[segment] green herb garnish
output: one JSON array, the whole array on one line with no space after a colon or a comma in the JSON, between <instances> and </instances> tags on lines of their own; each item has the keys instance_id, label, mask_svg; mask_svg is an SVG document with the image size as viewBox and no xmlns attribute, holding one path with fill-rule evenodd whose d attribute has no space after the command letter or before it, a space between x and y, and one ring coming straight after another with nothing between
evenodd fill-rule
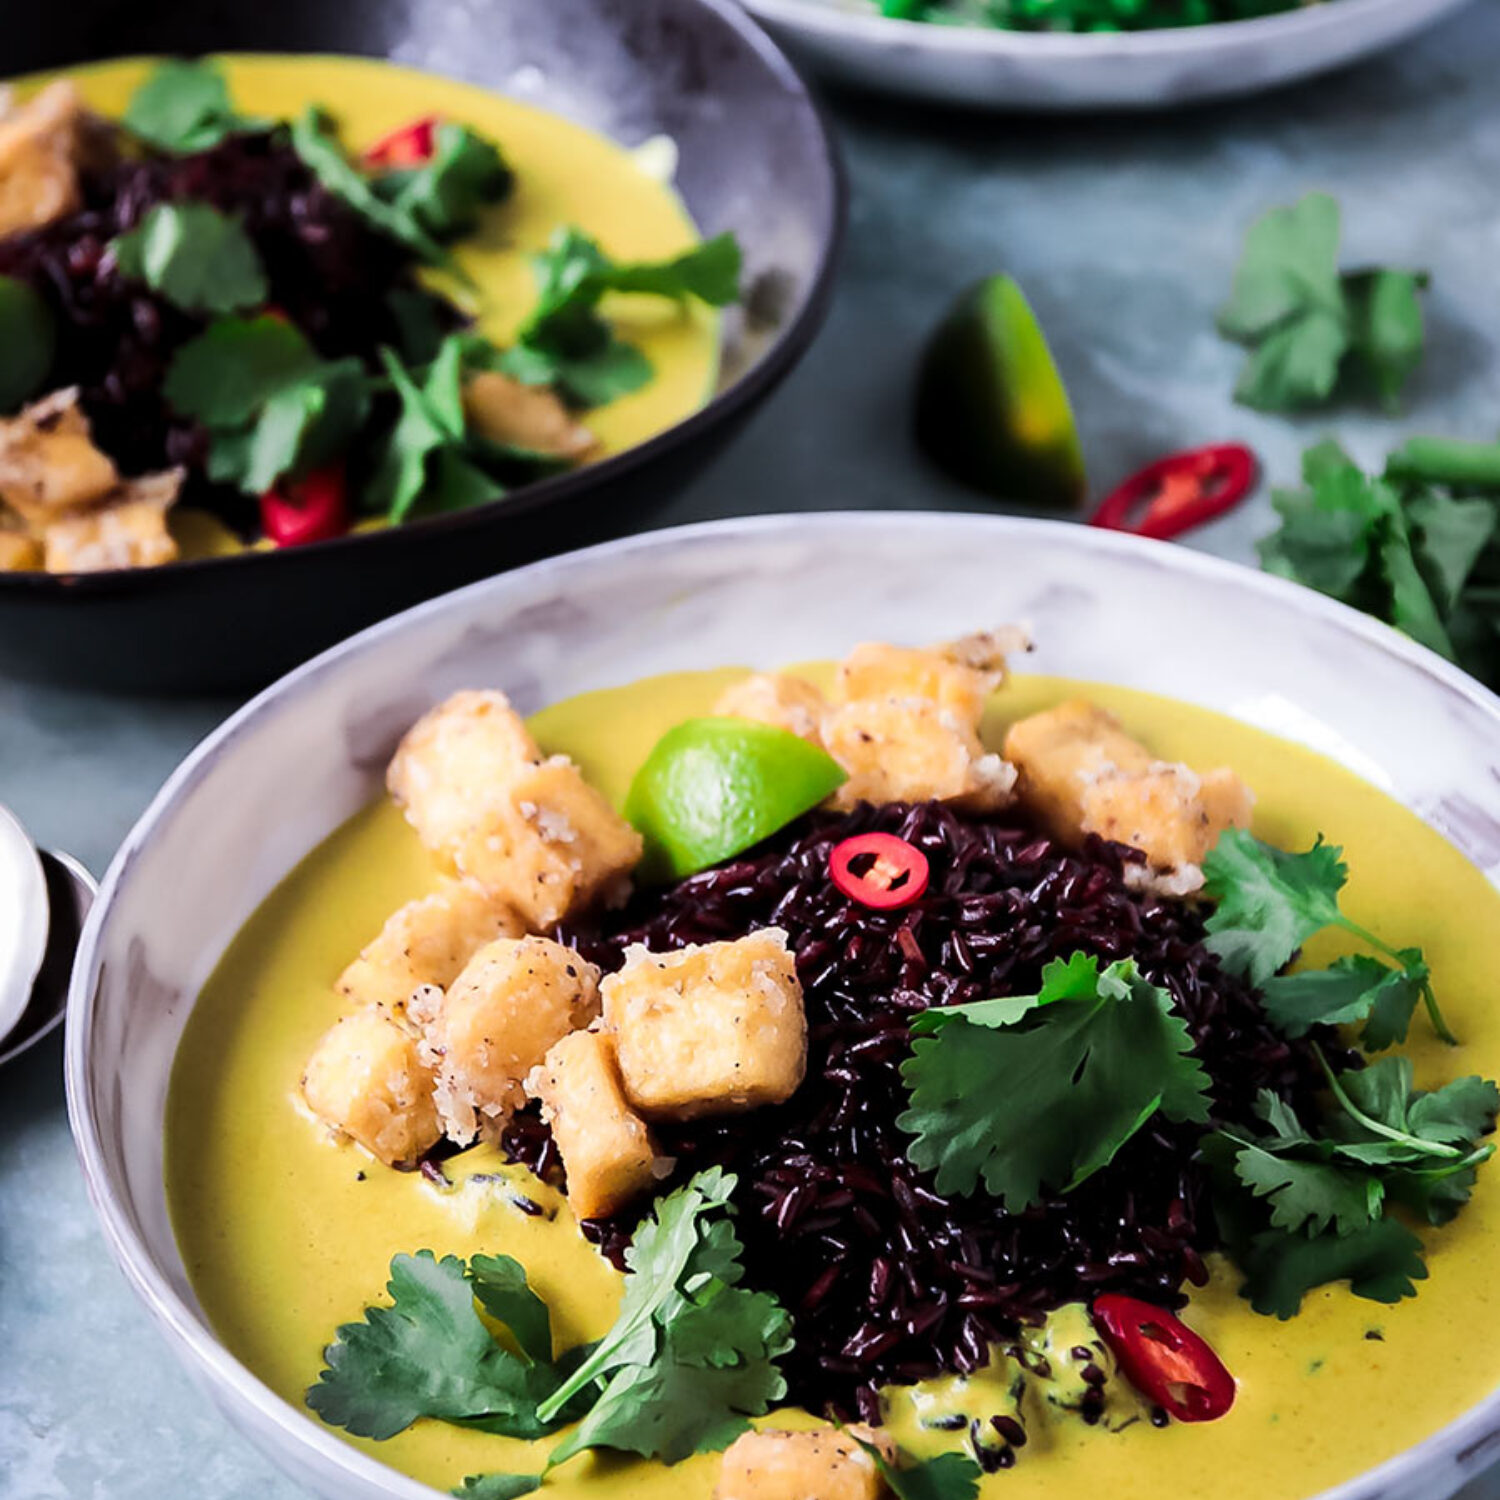
<instances>
[{"instance_id":1,"label":"green herb garnish","mask_svg":"<svg viewBox=\"0 0 1500 1500\"><path fill-rule=\"evenodd\" d=\"M496 145L464 125L446 121L435 128L433 159L417 167L380 173L371 179L372 190L398 213L407 216L436 241L447 241L476 227L483 207L503 201L513 187L513 177Z\"/></svg>"},{"instance_id":2,"label":"green herb garnish","mask_svg":"<svg viewBox=\"0 0 1500 1500\"><path fill-rule=\"evenodd\" d=\"M974 1461L958 1453L946 1453L925 1461L904 1460L899 1466L890 1463L880 1449L852 1433L848 1434L871 1459L886 1485L897 1500L977 1500L982 1471Z\"/></svg>"},{"instance_id":3,"label":"green herb garnish","mask_svg":"<svg viewBox=\"0 0 1500 1500\"><path fill-rule=\"evenodd\" d=\"M1320 443L1303 454L1304 489L1273 491L1273 504L1283 520L1279 530L1259 544L1262 567L1378 616L1493 686L1500 681L1500 443L1414 436L1388 457L1383 476L1368 476L1333 442Z\"/></svg>"},{"instance_id":4,"label":"green herb garnish","mask_svg":"<svg viewBox=\"0 0 1500 1500\"><path fill-rule=\"evenodd\" d=\"M111 248L122 275L144 282L173 305L189 313L229 313L264 305L268 296L268 282L257 249L240 222L203 202L159 204L148 212L136 228L112 240Z\"/></svg>"},{"instance_id":5,"label":"green herb garnish","mask_svg":"<svg viewBox=\"0 0 1500 1500\"><path fill-rule=\"evenodd\" d=\"M1272 209L1251 225L1234 279L1231 300L1219 315L1220 332L1252 349L1236 388L1236 400L1264 410L1290 410L1321 403L1331 396L1341 381L1364 380L1389 408L1397 405L1402 386L1421 359L1424 332L1418 292L1428 283L1425 274L1385 268L1339 273L1340 210L1333 197L1311 192L1293 206Z\"/></svg>"},{"instance_id":6,"label":"green herb garnish","mask_svg":"<svg viewBox=\"0 0 1500 1500\"><path fill-rule=\"evenodd\" d=\"M466 1500L514 1500L518 1497L533 1493L540 1488L541 1476L495 1473L494 1474L469 1476L450 1492Z\"/></svg>"},{"instance_id":7,"label":"green herb garnish","mask_svg":"<svg viewBox=\"0 0 1500 1500\"><path fill-rule=\"evenodd\" d=\"M285 475L304 473L331 460L347 446L368 412L369 381L358 359L324 361L296 328L279 318L264 316L252 319L224 318L177 351L164 384L164 393L173 410L204 423L212 440L207 466L209 476L255 496L265 492Z\"/></svg>"},{"instance_id":8,"label":"green herb garnish","mask_svg":"<svg viewBox=\"0 0 1500 1500\"><path fill-rule=\"evenodd\" d=\"M341 1327L306 1401L326 1421L363 1437L389 1438L424 1416L515 1437L537 1438L581 1417L580 1425L549 1457L548 1469L589 1448L619 1449L672 1464L696 1452L722 1449L787 1391L774 1362L792 1346L790 1318L772 1296L740 1289L742 1247L727 1216L734 1178L715 1168L657 1202L653 1216L643 1222L627 1255L625 1290L616 1324L601 1342L552 1359L550 1324L520 1265L504 1256L437 1260L427 1250L392 1260L389 1306L367 1308L363 1322ZM539 1482L534 1476L472 1475L456 1493L485 1500L530 1493ZM509 1331L516 1349L501 1344L479 1315L479 1307Z\"/></svg>"},{"instance_id":9,"label":"green herb garnish","mask_svg":"<svg viewBox=\"0 0 1500 1500\"><path fill-rule=\"evenodd\" d=\"M57 332L53 314L44 300L28 282L0 275L0 412L11 412L41 391L51 369L55 353Z\"/></svg>"},{"instance_id":10,"label":"green herb garnish","mask_svg":"<svg viewBox=\"0 0 1500 1500\"><path fill-rule=\"evenodd\" d=\"M601 406L646 384L654 373L649 362L639 349L620 339L598 307L607 292L645 294L681 300L692 297L719 308L738 299L742 255L733 234L722 234L660 263L616 263L593 240L575 227L558 231L548 248L533 259L540 289L538 305L518 334L516 345L500 355L494 367L527 384L552 384L577 408Z\"/></svg>"},{"instance_id":11,"label":"green herb garnish","mask_svg":"<svg viewBox=\"0 0 1500 1500\"><path fill-rule=\"evenodd\" d=\"M234 133L265 128L266 122L238 114L231 105L227 84L216 64L206 60L173 59L159 64L134 93L123 116L123 124L132 134L168 152L189 153L210 149Z\"/></svg>"},{"instance_id":12,"label":"green herb garnish","mask_svg":"<svg viewBox=\"0 0 1500 1500\"><path fill-rule=\"evenodd\" d=\"M1457 1042L1440 1011L1420 949L1395 949L1340 912L1338 897L1348 877L1340 848L1319 841L1300 855L1276 849L1243 830L1227 829L1204 860L1205 894L1218 904L1206 923L1207 945L1227 968L1261 988L1267 1015L1290 1036L1303 1036L1313 1025L1364 1022L1361 1041L1368 1050L1381 1050L1403 1040L1418 999L1423 1002L1434 1030L1445 1042ZM1375 949L1388 962L1366 957L1339 960L1327 971L1277 976L1305 941L1327 927L1342 930Z\"/></svg>"},{"instance_id":13,"label":"green herb garnish","mask_svg":"<svg viewBox=\"0 0 1500 1500\"><path fill-rule=\"evenodd\" d=\"M897 1123L915 1137L908 1154L917 1167L933 1171L939 1193L973 1193L981 1183L1012 1212L1022 1212L1049 1191L1067 1191L1110 1162L1122 1146L1159 1110L1172 1120L1205 1123L1209 1112L1209 1079L1192 1054L1191 1038L1168 993L1143 979L1131 960L1117 961L1101 973L1098 960L1080 953L1048 965L1039 994L927 1010L915 1019L912 1055L901 1067L911 1104Z\"/></svg>"}]
</instances>

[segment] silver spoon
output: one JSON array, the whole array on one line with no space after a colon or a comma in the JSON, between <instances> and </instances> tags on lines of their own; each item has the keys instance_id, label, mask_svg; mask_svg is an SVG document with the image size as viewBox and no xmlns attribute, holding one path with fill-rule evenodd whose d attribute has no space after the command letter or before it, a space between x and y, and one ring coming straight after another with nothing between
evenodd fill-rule
<instances>
[{"instance_id":1,"label":"silver spoon","mask_svg":"<svg viewBox=\"0 0 1500 1500\"><path fill-rule=\"evenodd\" d=\"M0 1066L9 1061L50 1033L62 1021L74 957L84 922L98 887L87 869L66 853L37 850L12 814L0 806ZM17 979L28 974L23 987Z\"/></svg>"}]
</instances>

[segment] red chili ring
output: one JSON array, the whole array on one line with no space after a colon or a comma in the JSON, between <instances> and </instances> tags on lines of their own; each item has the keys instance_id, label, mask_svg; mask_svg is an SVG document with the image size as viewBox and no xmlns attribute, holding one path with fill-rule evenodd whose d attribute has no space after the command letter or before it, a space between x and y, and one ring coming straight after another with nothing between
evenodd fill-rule
<instances>
[{"instance_id":1,"label":"red chili ring","mask_svg":"<svg viewBox=\"0 0 1500 1500\"><path fill-rule=\"evenodd\" d=\"M436 147L436 131L441 121L440 116L430 115L413 120L397 128L367 148L362 159L366 168L398 170L422 165L433 157Z\"/></svg>"},{"instance_id":2,"label":"red chili ring","mask_svg":"<svg viewBox=\"0 0 1500 1500\"><path fill-rule=\"evenodd\" d=\"M344 464L340 461L308 474L299 480L284 483L259 497L263 533L278 547L297 546L341 536L349 530L350 522Z\"/></svg>"},{"instance_id":3,"label":"red chili ring","mask_svg":"<svg viewBox=\"0 0 1500 1500\"><path fill-rule=\"evenodd\" d=\"M830 876L837 888L849 898L874 909L895 909L916 902L927 889L930 873L929 862L921 850L905 840L885 832L872 832L847 838L833 847L829 859Z\"/></svg>"},{"instance_id":4,"label":"red chili ring","mask_svg":"<svg viewBox=\"0 0 1500 1500\"><path fill-rule=\"evenodd\" d=\"M1160 540L1171 540L1229 511L1252 491L1259 471L1254 452L1242 444L1230 443L1209 446L1169 455L1139 470L1106 497L1089 520L1091 525Z\"/></svg>"},{"instance_id":5,"label":"red chili ring","mask_svg":"<svg viewBox=\"0 0 1500 1500\"><path fill-rule=\"evenodd\" d=\"M1182 1422L1215 1420L1229 1411L1237 1394L1234 1378L1208 1343L1173 1314L1142 1301L1115 1293L1097 1297L1092 1306L1092 1318L1129 1381L1147 1398Z\"/></svg>"}]
</instances>

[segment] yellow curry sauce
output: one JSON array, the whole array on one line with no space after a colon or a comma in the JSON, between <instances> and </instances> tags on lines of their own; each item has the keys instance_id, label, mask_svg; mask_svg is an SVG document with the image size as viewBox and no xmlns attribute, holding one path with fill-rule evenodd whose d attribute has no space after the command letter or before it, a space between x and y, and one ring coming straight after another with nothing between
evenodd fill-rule
<instances>
[{"instance_id":1,"label":"yellow curry sauce","mask_svg":"<svg viewBox=\"0 0 1500 1500\"><path fill-rule=\"evenodd\" d=\"M190 1018L177 1059L167 1111L166 1182L184 1262L207 1315L230 1351L299 1410L335 1328L383 1297L389 1259L397 1251L506 1252L520 1260L551 1307L560 1347L600 1335L611 1323L621 1280L580 1237L560 1196L482 1147L461 1157L453 1190L383 1168L352 1145L335 1143L296 1101L303 1063L341 1009L331 981L398 905L433 888L439 871L396 811L381 801L332 834L263 904L226 953ZM1500 1384L1500 1347L1488 1335L1500 1303L1493 1262L1500 1233L1500 1168L1482 1167L1472 1205L1448 1228L1424 1231L1430 1275L1416 1298L1391 1307L1354 1298L1344 1287L1316 1289L1289 1323L1256 1315L1236 1294L1237 1273L1222 1263L1186 1312L1239 1380L1237 1405L1219 1422L1158 1430L1139 1420L1116 1432L1029 1412L1031 1439L1014 1469L983 1481L985 1497L1105 1494L1123 1500L1182 1494L1226 1500L1288 1500L1313 1494L1391 1457L1464 1411ZM1356 920L1399 943L1424 947L1445 1009L1465 1045L1449 1050L1418 1019L1410 1046L1419 1085L1432 1086L1466 1073L1500 1074L1500 1010L1491 1001L1490 935L1500 920L1500 896L1454 848L1386 796L1322 757L1203 709L1123 689L1022 676L998 694L986 719L986 740L997 745L1006 722L1081 692L1108 708L1162 758L1234 766L1259 795L1256 833L1283 846L1305 847L1319 831L1345 847L1351 873L1344 906ZM618 805L639 762L664 729L707 708L735 671L663 677L555 705L532 721L544 749L569 753ZM551 1442L531 1445L425 1421L389 1442L357 1445L444 1491L477 1471L537 1471ZM672 1468L586 1455L555 1473L543 1494L709 1500L719 1459L709 1454ZM894 1403L894 1435L916 1452L932 1452L934 1435L917 1431L912 1413L965 1404L949 1381ZM1077 1309L1056 1322L1054 1344L1076 1341ZM529 1216L513 1204L518 1192L545 1206L546 1217ZM777 1415L779 1426L812 1419Z\"/></svg>"},{"instance_id":2,"label":"yellow curry sauce","mask_svg":"<svg viewBox=\"0 0 1500 1500\"><path fill-rule=\"evenodd\" d=\"M625 147L557 115L472 85L376 60L349 57L233 54L219 59L235 107L247 116L293 119L309 104L324 106L338 121L345 146L356 153L407 121L435 113L458 121L495 140L516 178L509 200L484 212L479 228L455 244L455 258L475 284L471 288L432 272L432 283L476 316L479 331L507 346L537 301L529 258L562 226L578 226L618 259L659 260L691 247L700 237L677 193ZM642 349L654 368L654 379L638 391L586 414L584 421L607 454L628 448L679 422L706 402L718 378L718 316L699 306L677 308L658 299L616 298L607 307L622 336ZM60 76L70 79L96 112L118 119L155 61L131 58L22 80L23 95ZM186 557L241 550L238 541L207 513L182 510L173 517L173 530Z\"/></svg>"}]
</instances>

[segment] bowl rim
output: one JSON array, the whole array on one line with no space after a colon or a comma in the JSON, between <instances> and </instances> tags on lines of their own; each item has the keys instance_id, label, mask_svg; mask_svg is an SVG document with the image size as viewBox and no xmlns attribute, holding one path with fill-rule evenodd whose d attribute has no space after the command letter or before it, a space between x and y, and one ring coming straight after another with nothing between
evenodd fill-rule
<instances>
[{"instance_id":1,"label":"bowl rim","mask_svg":"<svg viewBox=\"0 0 1500 1500\"><path fill-rule=\"evenodd\" d=\"M945 26L846 9L822 0L743 0L747 9L761 19L800 33L815 33L823 42L852 41L871 47L889 46L919 50L951 59L966 55L1027 61L1128 59L1146 56L1187 60L1231 46L1305 42L1323 32L1343 30L1355 17L1404 11L1412 0L1322 0L1264 16L1191 26L1154 28L1136 31L1072 33L1020 31L973 26ZM1429 10L1441 12L1467 0L1429 0Z\"/></svg>"},{"instance_id":2,"label":"bowl rim","mask_svg":"<svg viewBox=\"0 0 1500 1500\"><path fill-rule=\"evenodd\" d=\"M1106 561L1149 555L1173 570L1247 592L1319 620L1431 682L1492 722L1500 744L1500 697L1448 661L1382 622L1298 584L1210 554L1067 521L958 512L905 510L780 513L703 522L634 535L542 559L427 600L349 637L283 676L234 712L195 746L157 792L112 858L83 931L69 986L64 1061L69 1123L88 1192L110 1253L164 1332L174 1353L208 1378L214 1401L247 1407L309 1457L366 1481L389 1500L430 1500L436 1491L364 1452L271 1389L217 1338L207 1320L173 1289L122 1207L107 1166L93 1096L93 1022L101 981L100 938L136 858L218 756L289 700L316 690L320 679L420 621L464 606L484 593L560 575L603 558L636 558L645 567L653 554L702 540L764 539L826 527L834 537L851 527L899 534L911 527L998 538L1048 539ZM1307 1500L1382 1500L1391 1484L1445 1456L1463 1464L1493 1447L1500 1432L1499 1388L1405 1451Z\"/></svg>"},{"instance_id":3,"label":"bowl rim","mask_svg":"<svg viewBox=\"0 0 1500 1500\"><path fill-rule=\"evenodd\" d=\"M687 445L751 405L777 385L802 357L825 321L831 302L848 219L848 175L825 104L776 40L733 0L672 0L677 4L706 10L725 23L765 70L807 113L823 191L818 208L824 227L812 273L799 305L754 362L695 411L644 440L583 467L540 479L478 506L290 548L251 550L174 562L160 567L133 567L90 573L0 572L0 591L19 596L62 598L83 594L97 597L165 586L178 579L217 578L229 570L260 566L267 571L266 587L275 587L275 567L300 566L301 560L349 550L399 547L402 537L452 535L489 524L500 507L519 516L609 485Z\"/></svg>"}]
</instances>

